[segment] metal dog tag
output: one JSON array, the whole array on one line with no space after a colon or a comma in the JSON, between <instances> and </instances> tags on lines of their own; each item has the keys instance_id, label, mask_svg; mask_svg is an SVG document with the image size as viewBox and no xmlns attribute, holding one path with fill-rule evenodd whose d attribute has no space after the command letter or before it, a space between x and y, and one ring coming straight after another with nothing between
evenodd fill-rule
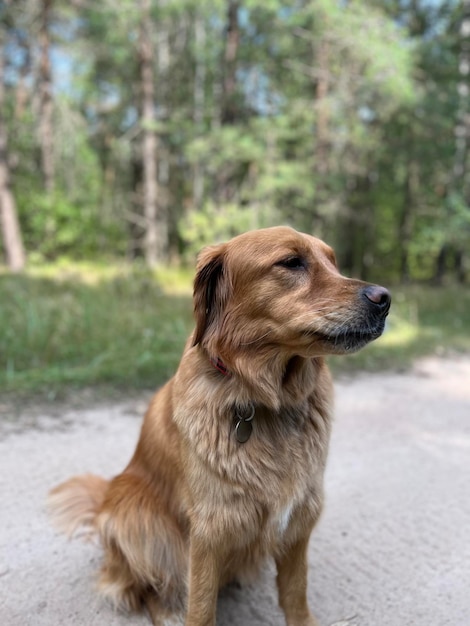
<instances>
[{"instance_id":1,"label":"metal dog tag","mask_svg":"<svg viewBox=\"0 0 470 626\"><path fill-rule=\"evenodd\" d=\"M250 438L253 429L252 425L250 421L239 420L237 423L235 428L236 438L239 443L245 443Z\"/></svg>"},{"instance_id":2,"label":"metal dog tag","mask_svg":"<svg viewBox=\"0 0 470 626\"><path fill-rule=\"evenodd\" d=\"M250 403L245 407L237 407L236 411L236 415L237 421L235 428L235 432L236 438L239 443L245 443L250 437L252 433L253 428L251 423L254 417L255 413L255 409L254 404Z\"/></svg>"}]
</instances>

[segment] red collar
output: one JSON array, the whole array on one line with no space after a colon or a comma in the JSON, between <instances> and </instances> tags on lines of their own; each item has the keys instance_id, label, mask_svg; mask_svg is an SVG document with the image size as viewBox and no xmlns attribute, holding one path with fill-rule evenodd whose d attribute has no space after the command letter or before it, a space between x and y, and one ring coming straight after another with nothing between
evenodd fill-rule
<instances>
[{"instance_id":1,"label":"red collar","mask_svg":"<svg viewBox=\"0 0 470 626\"><path fill-rule=\"evenodd\" d=\"M210 360L212 364L219 372L225 376L229 377L231 374L221 359L218 357L215 358L211 357Z\"/></svg>"}]
</instances>

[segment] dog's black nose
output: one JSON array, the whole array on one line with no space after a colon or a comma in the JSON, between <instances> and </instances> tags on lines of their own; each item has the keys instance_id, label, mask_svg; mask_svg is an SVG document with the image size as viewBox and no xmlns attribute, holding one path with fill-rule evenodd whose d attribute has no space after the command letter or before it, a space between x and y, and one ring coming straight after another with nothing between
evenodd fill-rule
<instances>
[{"instance_id":1,"label":"dog's black nose","mask_svg":"<svg viewBox=\"0 0 470 626\"><path fill-rule=\"evenodd\" d=\"M388 311L390 307L391 300L391 296L388 290L382 286L376 285L370 285L365 287L363 291L363 295L367 298L368 301L374 305L374 308L382 313Z\"/></svg>"}]
</instances>

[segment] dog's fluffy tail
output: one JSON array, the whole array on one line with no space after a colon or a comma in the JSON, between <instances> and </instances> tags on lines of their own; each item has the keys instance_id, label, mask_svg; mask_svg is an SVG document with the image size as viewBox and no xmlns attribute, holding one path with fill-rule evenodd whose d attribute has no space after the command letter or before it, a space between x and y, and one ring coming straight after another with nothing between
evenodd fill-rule
<instances>
[{"instance_id":1,"label":"dog's fluffy tail","mask_svg":"<svg viewBox=\"0 0 470 626\"><path fill-rule=\"evenodd\" d=\"M96 531L96 517L103 503L109 482L99 476L88 474L74 477L51 490L48 497L48 510L55 527L69 537L73 536L79 529L83 529L87 537Z\"/></svg>"}]
</instances>

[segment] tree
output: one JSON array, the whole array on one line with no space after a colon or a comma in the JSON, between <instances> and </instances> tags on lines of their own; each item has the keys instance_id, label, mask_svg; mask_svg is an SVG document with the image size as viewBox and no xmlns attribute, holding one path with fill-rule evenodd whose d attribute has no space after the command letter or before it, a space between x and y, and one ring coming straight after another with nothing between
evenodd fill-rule
<instances>
[{"instance_id":1,"label":"tree","mask_svg":"<svg viewBox=\"0 0 470 626\"><path fill-rule=\"evenodd\" d=\"M15 199L12 192L10 182L10 170L8 158L8 137L4 112L6 104L5 93L5 49L6 43L5 26L3 22L0 26L0 213L3 242L8 267L15 272L21 271L25 264L25 255L17 213Z\"/></svg>"},{"instance_id":2,"label":"tree","mask_svg":"<svg viewBox=\"0 0 470 626\"><path fill-rule=\"evenodd\" d=\"M165 233L161 231L164 221L158 218L157 147L157 137L155 129L155 110L153 53L150 29L152 24L151 15L151 0L141 0L141 17L139 37L139 52L141 87L141 116L143 183L143 211L146 225L144 246L146 262L152 268L164 259L164 247L166 243Z\"/></svg>"},{"instance_id":3,"label":"tree","mask_svg":"<svg viewBox=\"0 0 470 626\"><path fill-rule=\"evenodd\" d=\"M15 164L12 187L27 246L48 259L63 254L127 253L129 259L141 254L151 266L170 258L189 258L204 243L229 237L242 230L285 222L323 237L335 246L343 271L373 277L375 273L409 280L430 278L439 264L445 269L457 263L463 275L468 234L468 148L458 137L467 137L468 116L466 40L459 29L467 0L415 0L357 0L345 3L305 0L288 6L280 0L179 0L175 2L148 0L99 1L19 0L10 4L9 45L5 50L7 61L7 104L3 115L9 134L9 165Z\"/></svg>"},{"instance_id":4,"label":"tree","mask_svg":"<svg viewBox=\"0 0 470 626\"><path fill-rule=\"evenodd\" d=\"M40 24L38 39L40 55L39 62L38 85L39 98L38 129L41 158L41 168L45 190L49 194L53 191L55 174L54 161L53 101L52 88L52 76L50 56L50 31L51 11L53 4L53 0L41 0L39 20Z\"/></svg>"},{"instance_id":5,"label":"tree","mask_svg":"<svg viewBox=\"0 0 470 626\"><path fill-rule=\"evenodd\" d=\"M444 229L444 238L437 257L434 280L438 284L442 284L449 262L449 258L453 260L454 271L459 282L463 283L466 279L465 260L465 253L470 237L470 186L468 182L470 175L470 161L469 157L470 143L470 0L462 0L457 41L458 57L457 55L458 73L456 88L457 104L454 122L454 152L447 193L446 214L447 222Z\"/></svg>"}]
</instances>

